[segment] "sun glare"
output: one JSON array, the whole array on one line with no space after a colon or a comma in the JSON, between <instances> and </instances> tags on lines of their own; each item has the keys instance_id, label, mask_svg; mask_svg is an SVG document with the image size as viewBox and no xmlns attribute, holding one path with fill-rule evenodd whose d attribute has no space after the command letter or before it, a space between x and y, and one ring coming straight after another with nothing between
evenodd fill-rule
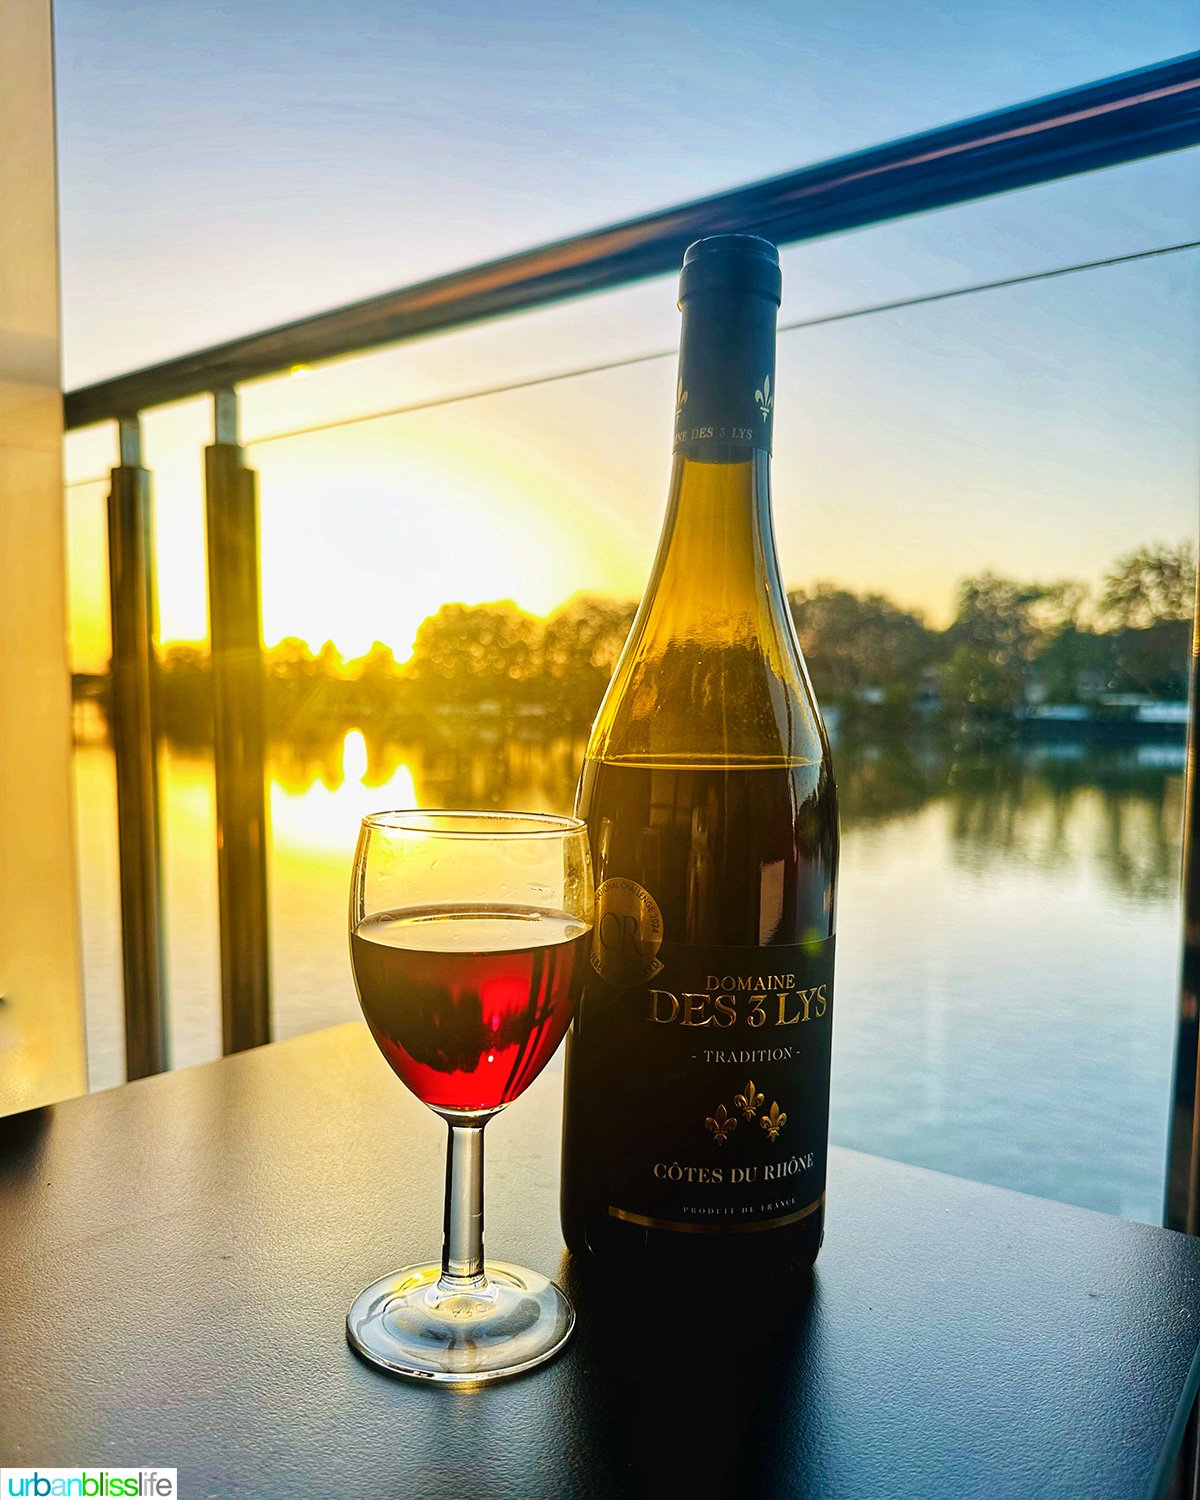
<instances>
[{"instance_id":1,"label":"sun glare","mask_svg":"<svg viewBox=\"0 0 1200 1500\"><path fill-rule=\"evenodd\" d=\"M343 775L346 781L362 782L368 771L368 757L365 739L361 731L351 730L346 734L343 745L342 757Z\"/></svg>"},{"instance_id":2,"label":"sun glare","mask_svg":"<svg viewBox=\"0 0 1200 1500\"><path fill-rule=\"evenodd\" d=\"M483 603L506 597L533 614L546 615L581 588L611 589L613 570L603 548L538 474L514 474L491 452L462 446L450 451L404 440L386 422L380 432L357 433L351 445L339 433L261 450L264 638L270 643L290 634L334 640L347 658L362 654L380 638L404 661L422 621L446 602Z\"/></svg>"},{"instance_id":3,"label":"sun glare","mask_svg":"<svg viewBox=\"0 0 1200 1500\"><path fill-rule=\"evenodd\" d=\"M402 761L388 781L380 786L365 786L360 778L366 769L366 747L361 734L351 730L343 744L342 759L347 777L334 789L317 780L302 790L290 791L274 780L269 788L273 846L291 860L346 861L360 820L369 813L386 807L413 807L417 799L412 769ZM361 759L362 773L357 771Z\"/></svg>"}]
</instances>

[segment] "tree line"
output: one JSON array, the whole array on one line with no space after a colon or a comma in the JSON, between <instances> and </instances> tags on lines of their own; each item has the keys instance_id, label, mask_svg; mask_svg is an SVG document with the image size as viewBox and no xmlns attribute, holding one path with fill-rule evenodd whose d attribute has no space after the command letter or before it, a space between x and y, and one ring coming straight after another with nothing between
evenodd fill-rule
<instances>
[{"instance_id":1,"label":"tree line","mask_svg":"<svg viewBox=\"0 0 1200 1500\"><path fill-rule=\"evenodd\" d=\"M1030 703L1088 704L1126 693L1173 701L1187 699L1196 578L1193 546L1185 543L1141 548L1116 560L1095 591L1075 580L1028 584L987 572L960 583L954 618L944 630L931 630L920 615L902 609L881 595L857 595L829 584L788 596L820 701L852 711L869 704L902 715L923 703L948 716L1009 716Z\"/></svg>"},{"instance_id":2,"label":"tree line","mask_svg":"<svg viewBox=\"0 0 1200 1500\"><path fill-rule=\"evenodd\" d=\"M1117 560L1094 592L1079 582L1025 583L988 572L962 581L951 623L941 630L880 594L862 594L828 583L789 594L789 604L819 700L849 716L903 723L917 717L1007 719L1029 702L1092 703L1122 692L1171 700L1186 699L1195 578L1193 549L1181 545L1145 547ZM635 604L580 595L543 620L506 601L477 605L447 603L420 625L410 659L400 663L389 646L378 641L361 657L345 660L331 641L314 652L300 639L287 638L265 652L266 700L272 730L315 741L357 723L401 737L474 717L524 723L531 733L583 731L590 724L631 625ZM191 740L211 733L211 673L206 645L175 641L162 651L157 687L159 719L167 732ZM78 686L103 698L103 683Z\"/></svg>"}]
</instances>

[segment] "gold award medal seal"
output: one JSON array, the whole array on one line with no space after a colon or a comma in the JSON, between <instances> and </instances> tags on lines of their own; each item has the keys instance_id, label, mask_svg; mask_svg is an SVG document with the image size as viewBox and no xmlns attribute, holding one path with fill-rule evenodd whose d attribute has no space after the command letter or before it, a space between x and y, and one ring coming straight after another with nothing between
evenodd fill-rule
<instances>
[{"instance_id":1,"label":"gold award medal seal","mask_svg":"<svg viewBox=\"0 0 1200 1500\"><path fill-rule=\"evenodd\" d=\"M661 912L653 896L635 881L624 877L613 877L603 881L596 893L596 914L591 961L592 968L608 983L622 988L641 984L654 977L664 968L657 955L663 939L663 921Z\"/></svg>"}]
</instances>

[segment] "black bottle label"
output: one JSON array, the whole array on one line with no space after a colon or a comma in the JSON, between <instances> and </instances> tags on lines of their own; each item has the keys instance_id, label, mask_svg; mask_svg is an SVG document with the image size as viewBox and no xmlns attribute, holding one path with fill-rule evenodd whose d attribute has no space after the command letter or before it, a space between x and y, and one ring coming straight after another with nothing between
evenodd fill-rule
<instances>
[{"instance_id":1,"label":"black bottle label","mask_svg":"<svg viewBox=\"0 0 1200 1500\"><path fill-rule=\"evenodd\" d=\"M702 306L685 304L677 390L673 451L693 460L713 462L743 461L755 450L771 451L775 395L775 304L763 297L717 292L707 294Z\"/></svg>"},{"instance_id":2,"label":"black bottle label","mask_svg":"<svg viewBox=\"0 0 1200 1500\"><path fill-rule=\"evenodd\" d=\"M825 1189L833 999L834 938L765 947L683 945L666 942L654 897L632 880L615 880L601 887L592 964L576 1016L576 1045L587 1058L586 1098L590 1129L597 1135L591 1161L604 1163L608 1215L637 1225L684 1232L720 1234L760 1231L799 1220L818 1208Z\"/></svg>"}]
</instances>

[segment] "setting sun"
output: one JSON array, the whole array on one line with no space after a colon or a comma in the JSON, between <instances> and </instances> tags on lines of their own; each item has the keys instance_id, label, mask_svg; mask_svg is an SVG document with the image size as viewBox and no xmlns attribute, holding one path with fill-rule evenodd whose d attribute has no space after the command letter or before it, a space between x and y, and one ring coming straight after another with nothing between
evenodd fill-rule
<instances>
[{"instance_id":1,"label":"setting sun","mask_svg":"<svg viewBox=\"0 0 1200 1500\"><path fill-rule=\"evenodd\" d=\"M552 475L520 470L496 444L462 443L450 450L397 431L393 422L358 429L352 448L340 433L318 435L255 450L262 486L264 638L269 642L290 634L306 634L303 622L319 619L320 638L332 638L347 656L361 655L375 639L384 639L402 661L409 653L419 624L449 599L471 604L507 597L531 613L544 615L563 602L572 582L606 589L623 570L609 548L591 545L567 506L555 502Z\"/></svg>"}]
</instances>

